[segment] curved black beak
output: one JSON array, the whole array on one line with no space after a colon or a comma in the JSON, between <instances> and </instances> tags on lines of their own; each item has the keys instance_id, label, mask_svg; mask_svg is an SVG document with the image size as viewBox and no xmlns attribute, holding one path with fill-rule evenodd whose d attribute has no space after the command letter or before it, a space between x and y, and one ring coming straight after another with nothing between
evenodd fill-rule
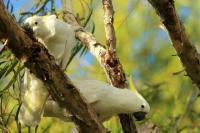
<instances>
[{"instance_id":1,"label":"curved black beak","mask_svg":"<svg viewBox=\"0 0 200 133\"><path fill-rule=\"evenodd\" d=\"M23 24L22 23L22 28L25 30L31 29L29 24L27 23Z\"/></svg>"},{"instance_id":2,"label":"curved black beak","mask_svg":"<svg viewBox=\"0 0 200 133\"><path fill-rule=\"evenodd\" d=\"M133 116L137 119L135 120L140 121L144 119L145 119L145 117L147 113L145 112L140 111L142 112L137 112L133 113Z\"/></svg>"},{"instance_id":3,"label":"curved black beak","mask_svg":"<svg viewBox=\"0 0 200 133\"><path fill-rule=\"evenodd\" d=\"M23 28L25 33L29 35L31 37L32 37L34 33L33 34L33 29L31 28L29 24L23 24L22 27Z\"/></svg>"}]
</instances>

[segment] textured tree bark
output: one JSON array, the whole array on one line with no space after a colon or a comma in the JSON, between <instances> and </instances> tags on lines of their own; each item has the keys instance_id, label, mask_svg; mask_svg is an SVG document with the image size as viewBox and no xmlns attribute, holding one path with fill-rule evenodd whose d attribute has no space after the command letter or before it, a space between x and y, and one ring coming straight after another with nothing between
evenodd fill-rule
<instances>
[{"instance_id":1,"label":"textured tree bark","mask_svg":"<svg viewBox=\"0 0 200 133\"><path fill-rule=\"evenodd\" d=\"M122 65L119 63L118 59L112 60L112 63L110 60L110 55L103 45L99 42L97 41L93 34L87 31L82 27L80 26L75 17L71 12L65 11L64 10L63 20L69 23L74 27L77 39L78 39L88 47L90 51L96 58L97 59L104 70L108 79L109 80L110 80L113 85L114 86L124 88L124 83L126 80L124 76L124 72L122 75L121 73L124 71L120 70L122 69Z\"/></svg>"},{"instance_id":2,"label":"textured tree bark","mask_svg":"<svg viewBox=\"0 0 200 133\"><path fill-rule=\"evenodd\" d=\"M114 11L112 3L112 0L102 0L102 3L104 11L104 25L106 36L106 40L107 38L106 42L108 49L109 50L111 51L116 49L116 39L114 25L113 26L114 20Z\"/></svg>"},{"instance_id":3,"label":"textured tree bark","mask_svg":"<svg viewBox=\"0 0 200 133\"><path fill-rule=\"evenodd\" d=\"M96 115L89 105L85 101L82 97L77 89L70 80L59 67L56 65L55 60L50 54L49 56L47 49L45 49L43 45L33 39L33 40L23 32L21 28L17 25L13 18L9 15L3 4L3 0L0 0L0 39L5 36L8 40L8 44L7 47L12 50L13 54L20 60L24 62L25 66L33 73L44 82L48 89L53 99L58 102L60 106L68 110L73 116L73 120L76 124L80 132L81 133L104 133L107 131L103 127L101 123L99 123Z\"/></svg>"},{"instance_id":4,"label":"textured tree bark","mask_svg":"<svg viewBox=\"0 0 200 133\"><path fill-rule=\"evenodd\" d=\"M161 19L162 22L165 26L168 32L174 47L183 65L184 66L188 76L192 79L195 84L200 88L200 56L197 51L195 47L194 47L186 33L185 29L178 16L175 9L174 2L173 0L148 0L155 10L158 15Z\"/></svg>"}]
</instances>

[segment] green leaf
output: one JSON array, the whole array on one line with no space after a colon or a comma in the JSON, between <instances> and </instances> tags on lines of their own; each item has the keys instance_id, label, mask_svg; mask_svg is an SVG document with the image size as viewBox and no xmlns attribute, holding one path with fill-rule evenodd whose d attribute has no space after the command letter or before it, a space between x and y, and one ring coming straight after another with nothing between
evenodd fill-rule
<instances>
[{"instance_id":1,"label":"green leaf","mask_svg":"<svg viewBox=\"0 0 200 133\"><path fill-rule=\"evenodd\" d=\"M135 84L134 84L132 76L130 74L129 79L129 85L131 90L136 91L137 91Z\"/></svg>"},{"instance_id":2,"label":"green leaf","mask_svg":"<svg viewBox=\"0 0 200 133\"><path fill-rule=\"evenodd\" d=\"M18 63L18 60L15 59L14 62L13 60L6 72L5 75L6 76L13 70Z\"/></svg>"},{"instance_id":3,"label":"green leaf","mask_svg":"<svg viewBox=\"0 0 200 133\"><path fill-rule=\"evenodd\" d=\"M5 125L8 125L8 123L10 119L13 114L12 114L16 106L17 108L17 106L16 104L11 110L9 114L8 113L8 117L5 123Z\"/></svg>"},{"instance_id":4,"label":"green leaf","mask_svg":"<svg viewBox=\"0 0 200 133\"><path fill-rule=\"evenodd\" d=\"M19 68L18 69L16 72L15 74L14 72L14 75L8 83L4 88L1 88L0 93L1 94L5 92L3 91L6 91L9 87L10 89L10 87L17 79L17 77L20 72L20 71L24 69L24 66L23 66ZM1 82L1 81L0 80L0 82Z\"/></svg>"},{"instance_id":5,"label":"green leaf","mask_svg":"<svg viewBox=\"0 0 200 133\"><path fill-rule=\"evenodd\" d=\"M0 71L0 80L6 72L9 66L7 65L5 65Z\"/></svg>"}]
</instances>

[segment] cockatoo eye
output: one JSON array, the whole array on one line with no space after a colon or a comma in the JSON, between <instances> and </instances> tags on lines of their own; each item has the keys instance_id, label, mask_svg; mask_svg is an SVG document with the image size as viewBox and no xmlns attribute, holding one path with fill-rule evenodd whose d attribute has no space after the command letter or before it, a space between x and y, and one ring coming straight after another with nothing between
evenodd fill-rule
<instances>
[{"instance_id":1,"label":"cockatoo eye","mask_svg":"<svg viewBox=\"0 0 200 133\"><path fill-rule=\"evenodd\" d=\"M141 105L141 108L144 109L146 107L143 105Z\"/></svg>"},{"instance_id":2,"label":"cockatoo eye","mask_svg":"<svg viewBox=\"0 0 200 133\"><path fill-rule=\"evenodd\" d=\"M37 25L38 24L37 20L34 24Z\"/></svg>"}]
</instances>

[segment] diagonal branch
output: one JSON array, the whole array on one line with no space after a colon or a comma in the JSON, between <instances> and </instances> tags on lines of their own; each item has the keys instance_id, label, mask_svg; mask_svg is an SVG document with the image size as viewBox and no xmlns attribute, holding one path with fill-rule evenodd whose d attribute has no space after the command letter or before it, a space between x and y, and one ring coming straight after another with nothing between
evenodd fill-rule
<instances>
[{"instance_id":1,"label":"diagonal branch","mask_svg":"<svg viewBox=\"0 0 200 133\"><path fill-rule=\"evenodd\" d=\"M70 0L62 0L63 10L63 17L64 21L65 21L72 25L74 29L76 32L76 38L77 38L89 48L91 53L95 56L98 61L101 62L102 58L102 56L104 56L106 52L106 50L103 45L99 43L93 35L93 34L87 31L81 26L80 25L73 14L72 13L72 8L68 6L70 5L72 1Z\"/></svg>"},{"instance_id":2,"label":"diagonal branch","mask_svg":"<svg viewBox=\"0 0 200 133\"><path fill-rule=\"evenodd\" d=\"M113 86L120 88L126 88L127 86L125 74L122 66L120 62L115 53L115 50L112 52L106 50L102 44L96 40L96 39L93 34L85 30L77 21L75 17L72 13L71 11L67 11L63 6L63 19L67 22L71 24L74 28L76 32L76 37L87 46L90 50L90 51L96 58L97 59L104 70L108 79ZM132 116L125 114L119 116L122 123L122 128L123 126L124 133L132 133L137 132L136 129L136 127L133 119ZM110 38L112 41L114 36L114 38L115 38L114 32L114 28L112 29L111 27L112 32L110 33L113 34L112 37L107 37ZM115 48L116 41L116 39L113 40L115 40L114 42L111 41L112 48L116 49Z\"/></svg>"},{"instance_id":3,"label":"diagonal branch","mask_svg":"<svg viewBox=\"0 0 200 133\"><path fill-rule=\"evenodd\" d=\"M184 66L188 76L193 80L196 85L200 88L200 56L186 33L185 29L178 16L175 9L174 2L173 0L148 0L150 3L154 8L156 12L161 19L162 22L165 26L169 34L174 47L183 65Z\"/></svg>"},{"instance_id":4,"label":"diagonal branch","mask_svg":"<svg viewBox=\"0 0 200 133\"><path fill-rule=\"evenodd\" d=\"M3 4L3 0L0 0L0 35L4 35L8 39L8 43L7 47L12 50L12 51L18 59L24 62L25 66L29 69L39 78L44 82L54 100L56 100L59 105L64 108L68 110L73 116L73 120L78 127L81 133L104 133L106 132L102 125L99 123L96 115L89 105L85 101L82 97L77 89L70 80L59 67L55 62L55 59L50 55L48 53L47 49L44 48L44 46L35 40L33 40L23 32L21 28L17 25L13 18L9 15ZM0 36L0 40L3 37L3 36Z\"/></svg>"}]
</instances>

